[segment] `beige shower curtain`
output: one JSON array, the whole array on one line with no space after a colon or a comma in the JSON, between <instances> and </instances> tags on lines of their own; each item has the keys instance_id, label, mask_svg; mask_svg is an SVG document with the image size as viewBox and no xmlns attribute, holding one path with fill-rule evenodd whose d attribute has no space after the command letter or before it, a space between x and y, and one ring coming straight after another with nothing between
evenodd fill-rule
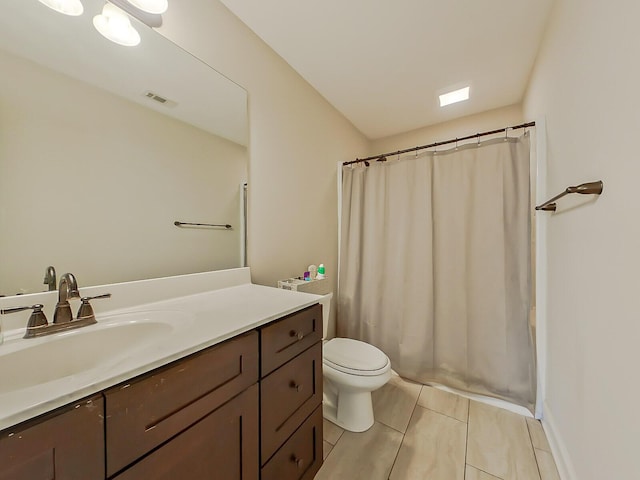
<instances>
[{"instance_id":1,"label":"beige shower curtain","mask_svg":"<svg viewBox=\"0 0 640 480\"><path fill-rule=\"evenodd\" d=\"M519 138L499 139L436 153L430 152L419 156L343 167L341 246L337 317L339 335L363 340L379 347L389 356L394 370L403 377L425 383L438 383L476 393L502 398L532 409L535 401L535 364L529 318L531 291L531 262L529 163L529 138L527 134Z\"/></svg>"}]
</instances>

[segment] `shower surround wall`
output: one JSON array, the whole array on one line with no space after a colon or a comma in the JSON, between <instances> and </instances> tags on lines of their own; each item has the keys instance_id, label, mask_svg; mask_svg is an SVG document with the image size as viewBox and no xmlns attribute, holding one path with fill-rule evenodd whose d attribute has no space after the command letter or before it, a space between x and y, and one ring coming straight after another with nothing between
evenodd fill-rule
<instances>
[{"instance_id":1,"label":"shower surround wall","mask_svg":"<svg viewBox=\"0 0 640 480\"><path fill-rule=\"evenodd\" d=\"M637 414L640 385L637 381L640 362L638 307L638 282L640 229L637 181L640 176L636 131L640 121L640 62L640 30L636 27L640 13L640 2L621 0L608 2L565 0L556 3L524 102L526 118L546 117L548 150L547 193L553 195L570 185L601 179L605 186L603 194L595 198L567 198L559 207L571 209L548 215L548 303L547 314L548 346L547 393L543 420L563 480L640 479L637 451L640 419Z\"/></svg>"}]
</instances>

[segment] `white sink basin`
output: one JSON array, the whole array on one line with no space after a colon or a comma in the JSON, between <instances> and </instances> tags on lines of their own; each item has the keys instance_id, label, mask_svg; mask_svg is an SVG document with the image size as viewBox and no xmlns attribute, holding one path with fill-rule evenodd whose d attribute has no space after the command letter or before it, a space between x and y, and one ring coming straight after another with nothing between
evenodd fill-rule
<instances>
[{"instance_id":1,"label":"white sink basin","mask_svg":"<svg viewBox=\"0 0 640 480\"><path fill-rule=\"evenodd\" d=\"M121 361L136 352L153 345L179 328L187 316L183 312L160 311L149 311L123 314L98 319L98 324L35 339L20 339L16 349L6 345L0 348L0 394L7 393L99 369L103 369Z\"/></svg>"}]
</instances>

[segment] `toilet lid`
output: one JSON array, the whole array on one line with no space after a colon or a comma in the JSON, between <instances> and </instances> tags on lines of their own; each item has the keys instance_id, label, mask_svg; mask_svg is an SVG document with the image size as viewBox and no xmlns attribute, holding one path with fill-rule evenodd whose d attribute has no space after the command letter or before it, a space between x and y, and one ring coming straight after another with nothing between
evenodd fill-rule
<instances>
[{"instance_id":1,"label":"toilet lid","mask_svg":"<svg viewBox=\"0 0 640 480\"><path fill-rule=\"evenodd\" d=\"M345 338L335 338L325 343L323 347L323 359L324 363L346 373L351 373L363 375L377 374L379 370L385 369L389 364L389 359L382 351L372 345L357 340Z\"/></svg>"}]
</instances>

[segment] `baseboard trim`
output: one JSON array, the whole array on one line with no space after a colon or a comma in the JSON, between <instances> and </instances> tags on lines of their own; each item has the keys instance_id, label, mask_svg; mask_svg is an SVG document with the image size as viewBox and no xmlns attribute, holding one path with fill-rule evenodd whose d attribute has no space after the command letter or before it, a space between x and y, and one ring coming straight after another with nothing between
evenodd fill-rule
<instances>
[{"instance_id":1,"label":"baseboard trim","mask_svg":"<svg viewBox=\"0 0 640 480\"><path fill-rule=\"evenodd\" d=\"M541 422L551 449L561 480L577 480L577 476L569 455L568 450L560 434L549 404L545 400L544 404L543 417Z\"/></svg>"}]
</instances>

